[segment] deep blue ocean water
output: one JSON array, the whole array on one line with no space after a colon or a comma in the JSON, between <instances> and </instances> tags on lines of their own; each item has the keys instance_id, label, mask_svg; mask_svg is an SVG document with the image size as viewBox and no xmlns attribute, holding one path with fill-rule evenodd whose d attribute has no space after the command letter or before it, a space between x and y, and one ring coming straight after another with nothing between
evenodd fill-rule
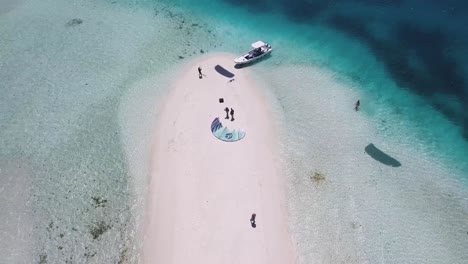
<instances>
[{"instance_id":1,"label":"deep blue ocean water","mask_svg":"<svg viewBox=\"0 0 468 264\"><path fill-rule=\"evenodd\" d=\"M273 12L281 12L291 21L296 23L317 24L343 33L353 40L363 43L371 55L375 57L384 67L389 76L395 81L398 86L420 96L454 123L461 128L463 137L468 140L468 117L467 113L468 99L467 70L467 51L468 31L466 31L468 6L465 1L281 1L276 3L271 6ZM258 3L246 1L245 4L252 7Z\"/></svg>"}]
</instances>

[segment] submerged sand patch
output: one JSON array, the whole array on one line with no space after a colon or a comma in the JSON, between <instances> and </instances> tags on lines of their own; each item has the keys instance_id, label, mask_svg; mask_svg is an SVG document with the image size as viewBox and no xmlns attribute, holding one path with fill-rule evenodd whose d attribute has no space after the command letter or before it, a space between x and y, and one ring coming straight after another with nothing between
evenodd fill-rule
<instances>
[{"instance_id":1,"label":"submerged sand patch","mask_svg":"<svg viewBox=\"0 0 468 264\"><path fill-rule=\"evenodd\" d=\"M5 14L14 9L18 6L22 4L25 1L23 0L2 0L0 3L0 15L1 15Z\"/></svg>"}]
</instances>

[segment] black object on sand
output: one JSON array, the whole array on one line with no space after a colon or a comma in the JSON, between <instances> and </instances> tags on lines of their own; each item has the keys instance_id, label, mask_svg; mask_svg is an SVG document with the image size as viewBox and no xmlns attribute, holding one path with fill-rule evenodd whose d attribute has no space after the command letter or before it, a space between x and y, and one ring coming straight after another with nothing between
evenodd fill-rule
<instances>
[{"instance_id":1,"label":"black object on sand","mask_svg":"<svg viewBox=\"0 0 468 264\"><path fill-rule=\"evenodd\" d=\"M219 103L224 103L224 99L223 98L219 98Z\"/></svg>"},{"instance_id":2,"label":"black object on sand","mask_svg":"<svg viewBox=\"0 0 468 264\"><path fill-rule=\"evenodd\" d=\"M217 65L216 64L215 69L217 72L225 77L229 78L233 78L235 75L223 67L219 65Z\"/></svg>"}]
</instances>

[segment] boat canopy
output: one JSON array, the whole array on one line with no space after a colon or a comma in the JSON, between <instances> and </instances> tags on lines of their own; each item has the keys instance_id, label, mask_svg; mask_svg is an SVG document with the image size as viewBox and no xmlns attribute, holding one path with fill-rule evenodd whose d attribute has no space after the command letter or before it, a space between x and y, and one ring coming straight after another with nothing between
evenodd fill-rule
<instances>
[{"instance_id":1,"label":"boat canopy","mask_svg":"<svg viewBox=\"0 0 468 264\"><path fill-rule=\"evenodd\" d=\"M262 47L266 45L267 44L261 41L258 41L253 43L250 45L254 48L258 48Z\"/></svg>"}]
</instances>

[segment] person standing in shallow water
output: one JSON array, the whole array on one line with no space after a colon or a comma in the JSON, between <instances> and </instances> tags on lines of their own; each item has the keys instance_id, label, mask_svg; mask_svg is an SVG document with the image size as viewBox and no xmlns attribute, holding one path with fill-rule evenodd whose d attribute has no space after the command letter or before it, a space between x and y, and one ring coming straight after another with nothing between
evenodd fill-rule
<instances>
[{"instance_id":1,"label":"person standing in shallow water","mask_svg":"<svg viewBox=\"0 0 468 264\"><path fill-rule=\"evenodd\" d=\"M360 106L360 100L358 100L355 105L355 111L358 111Z\"/></svg>"},{"instance_id":2,"label":"person standing in shallow water","mask_svg":"<svg viewBox=\"0 0 468 264\"><path fill-rule=\"evenodd\" d=\"M232 121L236 120L234 118L234 110L235 109L231 108L230 113L231 117L231 121Z\"/></svg>"}]
</instances>

